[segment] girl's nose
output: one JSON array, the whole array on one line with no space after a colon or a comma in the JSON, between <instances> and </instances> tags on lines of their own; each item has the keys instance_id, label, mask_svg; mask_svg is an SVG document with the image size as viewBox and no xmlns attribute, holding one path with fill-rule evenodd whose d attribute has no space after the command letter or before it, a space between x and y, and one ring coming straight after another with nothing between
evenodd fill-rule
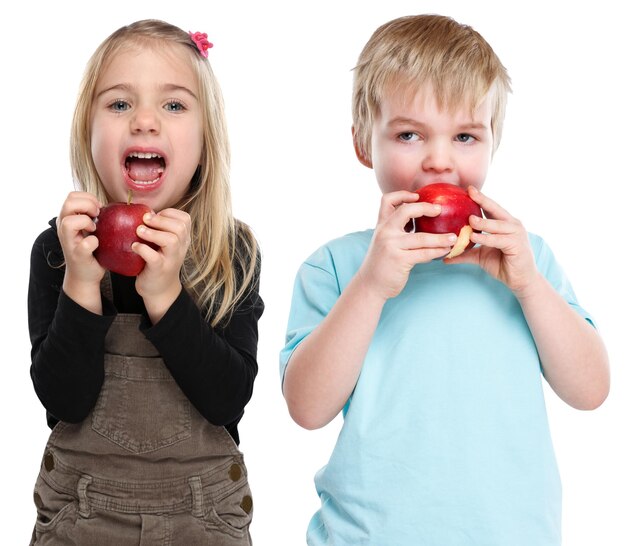
<instances>
[{"instance_id":1,"label":"girl's nose","mask_svg":"<svg viewBox=\"0 0 626 546\"><path fill-rule=\"evenodd\" d=\"M150 108L138 108L131 120L131 132L135 134L147 133L150 134L158 134L160 130L160 121L156 112Z\"/></svg>"},{"instance_id":2,"label":"girl's nose","mask_svg":"<svg viewBox=\"0 0 626 546\"><path fill-rule=\"evenodd\" d=\"M448 172L452 170L453 166L452 152L446 143L438 142L431 142L427 147L423 162L423 169L427 171L442 172Z\"/></svg>"}]
</instances>

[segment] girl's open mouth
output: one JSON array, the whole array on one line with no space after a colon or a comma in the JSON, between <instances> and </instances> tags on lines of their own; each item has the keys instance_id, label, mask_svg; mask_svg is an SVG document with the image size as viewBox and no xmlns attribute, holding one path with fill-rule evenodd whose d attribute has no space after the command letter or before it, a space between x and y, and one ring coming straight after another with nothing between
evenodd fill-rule
<instances>
[{"instance_id":1,"label":"girl's open mouth","mask_svg":"<svg viewBox=\"0 0 626 546\"><path fill-rule=\"evenodd\" d=\"M125 158L125 166L127 179L127 183L135 189L141 191L145 191L150 190L159 185L162 176L165 170L165 161L163 157L157 153L151 152L132 152Z\"/></svg>"}]
</instances>

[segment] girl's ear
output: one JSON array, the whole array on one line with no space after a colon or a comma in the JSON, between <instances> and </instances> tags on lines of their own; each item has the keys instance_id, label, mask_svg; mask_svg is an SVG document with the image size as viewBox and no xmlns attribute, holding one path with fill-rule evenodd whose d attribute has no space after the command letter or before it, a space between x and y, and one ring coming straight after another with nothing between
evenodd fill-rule
<instances>
[{"instance_id":1,"label":"girl's ear","mask_svg":"<svg viewBox=\"0 0 626 546\"><path fill-rule=\"evenodd\" d=\"M358 142L356 135L354 125L352 128L352 136L354 149L357 157L360 163L369 168L372 168L372 163L370 159L364 152L361 148Z\"/></svg>"}]
</instances>

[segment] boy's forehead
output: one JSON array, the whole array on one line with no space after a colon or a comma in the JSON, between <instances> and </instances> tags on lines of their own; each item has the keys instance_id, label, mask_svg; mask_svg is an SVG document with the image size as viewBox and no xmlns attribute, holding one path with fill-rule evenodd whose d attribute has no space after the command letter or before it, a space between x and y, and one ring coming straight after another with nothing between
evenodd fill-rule
<instances>
[{"instance_id":1,"label":"boy's forehead","mask_svg":"<svg viewBox=\"0 0 626 546\"><path fill-rule=\"evenodd\" d=\"M393 110L396 115L404 112L409 113L417 107L430 109L435 108L439 111L451 115L459 115L472 118L476 115L478 111L487 108L490 116L492 115L494 90L493 86L485 93L478 93L474 91L469 91L465 93L451 94L445 94L436 90L434 85L430 82L421 83L408 81L397 81L386 84L379 99L378 114L382 114L382 110Z\"/></svg>"}]
</instances>

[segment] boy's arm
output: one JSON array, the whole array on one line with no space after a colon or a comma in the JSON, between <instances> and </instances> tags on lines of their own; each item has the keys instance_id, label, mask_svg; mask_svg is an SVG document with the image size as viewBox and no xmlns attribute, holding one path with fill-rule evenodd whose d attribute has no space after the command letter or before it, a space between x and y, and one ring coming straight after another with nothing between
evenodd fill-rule
<instances>
[{"instance_id":1,"label":"boy's arm","mask_svg":"<svg viewBox=\"0 0 626 546\"><path fill-rule=\"evenodd\" d=\"M308 429L320 428L330 422L341 410L355 387L368 346L376 328L385 300L369 289L358 272L348 285L324 320L294 351L285 372L283 390L291 417L301 426Z\"/></svg>"},{"instance_id":2,"label":"boy's arm","mask_svg":"<svg viewBox=\"0 0 626 546\"><path fill-rule=\"evenodd\" d=\"M371 339L375 331L385 302L402 291L413 265L443 256L449 252L456 239L452 234L437 235L405 232L404 227L411 218L427 215L436 216L441 212L437 205L416 202L419 196L411 192L400 191L383 195L377 226L366 256L360 268L321 322L293 352L284 375L283 391L292 418L303 427L310 429L320 428L328 423L340 412L354 389Z\"/></svg>"},{"instance_id":3,"label":"boy's arm","mask_svg":"<svg viewBox=\"0 0 626 546\"><path fill-rule=\"evenodd\" d=\"M521 306L537 347L545 378L560 398L577 409L593 409L602 404L609 392L609 372L608 357L602 341L595 328L574 310L537 269L526 231L520 221L512 217L508 212L474 188L470 188L470 195L484 210L487 218L470 217L472 228L484 232L472 234L472 241L480 245L453 259L450 263L474 263L508 286L516 296Z\"/></svg>"},{"instance_id":4,"label":"boy's arm","mask_svg":"<svg viewBox=\"0 0 626 546\"><path fill-rule=\"evenodd\" d=\"M594 327L575 311L569 305L543 276L539 275L518 298L539 353L545 378L560 398L573 407L580 409L590 410L599 407L608 395L609 387L609 372L608 357L602 341Z\"/></svg>"}]
</instances>

